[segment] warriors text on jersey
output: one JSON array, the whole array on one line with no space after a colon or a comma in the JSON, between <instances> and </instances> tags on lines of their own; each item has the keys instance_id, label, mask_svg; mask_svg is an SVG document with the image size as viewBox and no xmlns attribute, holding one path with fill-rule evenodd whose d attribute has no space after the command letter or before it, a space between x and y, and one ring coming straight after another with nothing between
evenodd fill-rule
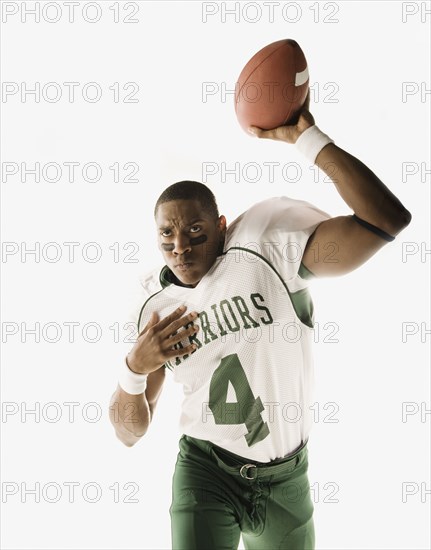
<instances>
[{"instance_id":1,"label":"warriors text on jersey","mask_svg":"<svg viewBox=\"0 0 431 550\"><path fill-rule=\"evenodd\" d=\"M178 347L194 342L198 347L191 355L167 362L164 367L172 371L175 381L182 383L184 392L180 422L181 433L207 440L236 454L255 461L266 462L282 457L296 449L308 436L311 425L310 409L313 372L311 349L313 318L312 304L307 288L306 276L310 274L300 262L309 236L319 224L330 216L306 202L283 197L276 197L257 203L228 226L223 252L194 289L172 284L172 274L166 266L141 280L146 299L141 301L135 317L140 332L145 327L153 310L162 318L184 303L188 312L195 310L200 313L195 322L201 328L196 334L186 338Z\"/></svg>"}]
</instances>

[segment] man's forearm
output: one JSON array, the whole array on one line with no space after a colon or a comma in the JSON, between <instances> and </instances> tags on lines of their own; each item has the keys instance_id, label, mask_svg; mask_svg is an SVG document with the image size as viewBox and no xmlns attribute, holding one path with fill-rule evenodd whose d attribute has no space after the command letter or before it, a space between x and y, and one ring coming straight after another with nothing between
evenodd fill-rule
<instances>
[{"instance_id":1,"label":"man's forearm","mask_svg":"<svg viewBox=\"0 0 431 550\"><path fill-rule=\"evenodd\" d=\"M116 391L112 396L109 409L110 420L114 427L118 438L127 446L131 446L137 442L147 431L151 420L151 415L150 408L145 393L137 395L133 395L126 393L119 385Z\"/></svg>"},{"instance_id":2,"label":"man's forearm","mask_svg":"<svg viewBox=\"0 0 431 550\"><path fill-rule=\"evenodd\" d=\"M342 198L358 217L378 227L390 235L394 236L407 226L411 218L411 214L370 169L359 160L334 144L329 144L321 150L316 159L316 165L330 177Z\"/></svg>"}]
</instances>

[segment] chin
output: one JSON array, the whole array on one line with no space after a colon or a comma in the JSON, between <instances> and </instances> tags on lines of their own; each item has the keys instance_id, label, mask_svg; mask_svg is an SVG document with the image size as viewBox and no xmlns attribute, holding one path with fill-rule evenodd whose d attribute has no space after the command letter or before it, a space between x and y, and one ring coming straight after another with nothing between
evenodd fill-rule
<instances>
[{"instance_id":1,"label":"chin","mask_svg":"<svg viewBox=\"0 0 431 550\"><path fill-rule=\"evenodd\" d=\"M201 273L196 273L196 271L183 273L178 270L179 269L174 269L174 271L175 275L180 282L185 285L194 285L194 286L198 284L202 277Z\"/></svg>"},{"instance_id":2,"label":"chin","mask_svg":"<svg viewBox=\"0 0 431 550\"><path fill-rule=\"evenodd\" d=\"M184 285L195 286L198 284L201 278L197 277L188 277L180 276L182 277L177 276L177 277Z\"/></svg>"}]
</instances>

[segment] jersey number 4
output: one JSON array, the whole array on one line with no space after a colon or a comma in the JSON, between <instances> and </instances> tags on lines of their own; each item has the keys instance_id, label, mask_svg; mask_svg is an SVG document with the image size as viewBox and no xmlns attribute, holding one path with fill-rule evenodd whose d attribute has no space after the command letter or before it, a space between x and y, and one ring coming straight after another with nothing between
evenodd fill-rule
<instances>
[{"instance_id":1,"label":"jersey number 4","mask_svg":"<svg viewBox=\"0 0 431 550\"><path fill-rule=\"evenodd\" d=\"M214 372L210 382L209 397L209 407L213 414L215 423L218 424L245 424L248 431L245 438L249 447L266 438L270 432L267 423L263 421L260 413L264 410L260 397L255 398L249 384L245 373L237 354L232 354L225 357L221 360L220 364ZM227 402L227 397L229 380L235 390L237 398L237 402Z\"/></svg>"}]
</instances>

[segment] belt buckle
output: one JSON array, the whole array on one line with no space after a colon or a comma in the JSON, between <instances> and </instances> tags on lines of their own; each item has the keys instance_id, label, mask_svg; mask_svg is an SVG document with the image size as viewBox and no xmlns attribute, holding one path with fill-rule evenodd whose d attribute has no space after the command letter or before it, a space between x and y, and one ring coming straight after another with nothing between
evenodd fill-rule
<instances>
[{"instance_id":1,"label":"belt buckle","mask_svg":"<svg viewBox=\"0 0 431 550\"><path fill-rule=\"evenodd\" d=\"M256 479L257 477L257 466L254 464L244 464L240 469L240 474L243 478L248 479ZM252 477L250 477L246 474L249 472L243 470L245 469L252 468L250 467L256 468L255 473L256 471L256 475Z\"/></svg>"}]
</instances>

